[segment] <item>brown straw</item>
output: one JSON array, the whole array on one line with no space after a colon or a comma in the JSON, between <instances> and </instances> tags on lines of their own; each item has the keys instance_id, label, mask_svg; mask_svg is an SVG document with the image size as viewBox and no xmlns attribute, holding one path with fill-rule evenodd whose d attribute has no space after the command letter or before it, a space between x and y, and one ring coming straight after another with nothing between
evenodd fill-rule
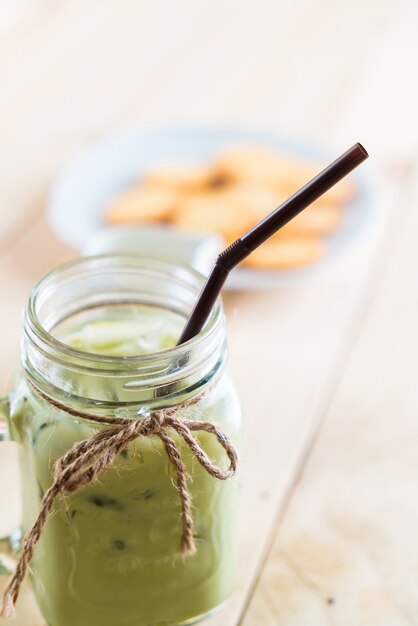
<instances>
[{"instance_id":1,"label":"brown straw","mask_svg":"<svg viewBox=\"0 0 418 626\"><path fill-rule=\"evenodd\" d=\"M369 156L361 144L356 143L314 178L249 231L234 242L220 254L205 283L179 340L177 345L182 344L193 337L201 331L210 313L230 271L264 242L349 173Z\"/></svg>"},{"instance_id":2,"label":"brown straw","mask_svg":"<svg viewBox=\"0 0 418 626\"><path fill-rule=\"evenodd\" d=\"M15 614L15 606L22 583L25 577L36 546L57 497L63 497L65 493L74 493L84 486L90 484L106 469L112 466L117 456L136 438L154 435L160 438L163 443L169 460L176 472L176 485L179 492L181 507L182 533L179 549L181 555L193 555L196 550L193 532L193 519L191 509L191 496L187 486L189 476L174 439L167 433L168 429L174 430L182 438L202 467L213 477L219 480L227 480L235 474L237 466L237 454L235 448L224 433L220 431L210 422L205 422L179 419L178 415L181 411L197 403L207 392L177 406L153 412L135 419L116 417L106 417L76 410L53 399L36 389L36 393L52 406L75 417L110 426L101 430L88 439L75 443L71 449L55 462L53 483L43 497L40 512L34 524L23 540L21 554L14 574L4 594L0 616L10 620ZM214 435L228 456L230 463L228 469L223 470L214 464L191 433L195 431L204 431Z\"/></svg>"}]
</instances>

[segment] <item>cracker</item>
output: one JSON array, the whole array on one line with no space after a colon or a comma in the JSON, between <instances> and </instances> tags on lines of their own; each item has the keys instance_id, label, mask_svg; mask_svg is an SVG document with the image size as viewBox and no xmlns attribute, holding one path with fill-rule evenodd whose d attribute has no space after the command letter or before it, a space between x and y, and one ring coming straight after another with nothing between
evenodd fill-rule
<instances>
[{"instance_id":1,"label":"cracker","mask_svg":"<svg viewBox=\"0 0 418 626\"><path fill-rule=\"evenodd\" d=\"M286 196L290 196L314 177L323 169L323 164L299 160L294 157L263 148L251 146L241 146L225 151L218 159L215 166L220 175L227 177L232 181L251 182L275 188ZM321 204L341 205L352 199L356 190L355 185L352 180L344 179L338 183L319 199Z\"/></svg>"},{"instance_id":2,"label":"cracker","mask_svg":"<svg viewBox=\"0 0 418 626\"><path fill-rule=\"evenodd\" d=\"M240 146L225 151L221 154L215 163L215 169L220 175L230 179L231 181L246 182L254 182L260 184L275 185L280 181L279 172L281 161L276 152L262 148L251 146Z\"/></svg>"},{"instance_id":3,"label":"cracker","mask_svg":"<svg viewBox=\"0 0 418 626\"><path fill-rule=\"evenodd\" d=\"M232 184L223 192L230 197L235 202L239 202L246 207L247 211L250 212L253 219L254 225L279 206L287 197L281 192L268 186L255 183L241 183Z\"/></svg>"},{"instance_id":4,"label":"cracker","mask_svg":"<svg viewBox=\"0 0 418 626\"><path fill-rule=\"evenodd\" d=\"M242 234L253 225L254 220L248 208L248 206L237 198L234 198L227 192L214 192L198 195L194 195L184 198L174 216L173 220L175 225L180 227L197 231L207 231L220 233L227 240L234 236L238 228Z\"/></svg>"},{"instance_id":5,"label":"cracker","mask_svg":"<svg viewBox=\"0 0 418 626\"><path fill-rule=\"evenodd\" d=\"M321 205L315 203L308 207L286 225L281 232L285 233L300 234L327 235L338 230L341 226L343 214L341 209L335 206Z\"/></svg>"},{"instance_id":6,"label":"cracker","mask_svg":"<svg viewBox=\"0 0 418 626\"><path fill-rule=\"evenodd\" d=\"M323 164L312 165L294 161L287 161L283 159L278 183L277 184L278 188L288 196L294 193L318 174L323 168ZM344 179L337 183L316 201L319 204L330 206L342 206L351 200L355 195L356 191L356 187L352 180Z\"/></svg>"},{"instance_id":7,"label":"cracker","mask_svg":"<svg viewBox=\"0 0 418 626\"><path fill-rule=\"evenodd\" d=\"M202 190L210 185L216 179L212 168L207 166L192 164L174 164L169 166L154 168L142 178L142 182L147 186L151 186L156 188L169 189L182 192Z\"/></svg>"},{"instance_id":8,"label":"cracker","mask_svg":"<svg viewBox=\"0 0 418 626\"><path fill-rule=\"evenodd\" d=\"M105 217L106 221L111 224L121 224L138 223L152 221L162 221L168 219L178 204L178 195L172 191L144 188L132 188L125 191L115 198L106 210Z\"/></svg>"},{"instance_id":9,"label":"cracker","mask_svg":"<svg viewBox=\"0 0 418 626\"><path fill-rule=\"evenodd\" d=\"M311 264L317 261L323 257L325 253L325 248L323 242L317 237L300 237L282 236L267 241L258 248L245 260L244 264L248 267L259 269L288 269Z\"/></svg>"}]
</instances>

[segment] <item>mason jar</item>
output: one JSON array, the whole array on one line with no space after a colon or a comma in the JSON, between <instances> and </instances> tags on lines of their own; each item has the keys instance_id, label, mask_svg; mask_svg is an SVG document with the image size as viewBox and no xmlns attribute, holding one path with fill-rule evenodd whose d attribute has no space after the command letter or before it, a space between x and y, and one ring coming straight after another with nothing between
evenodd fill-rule
<instances>
[{"instance_id":1,"label":"mason jar","mask_svg":"<svg viewBox=\"0 0 418 626\"><path fill-rule=\"evenodd\" d=\"M19 444L23 510L22 533L27 532L38 515L44 495L53 482L54 465L75 443L86 440L110 425L90 421L88 415L131 420L169 411L184 423L210 422L237 447L240 439L241 414L236 391L225 371L226 335L221 300L217 302L201 333L177 348L174 344L201 289L203 277L190 269L154 260L125 256L107 255L83 258L60 267L38 282L29 296L24 313L21 364L14 390L1 403L11 438ZM178 548L184 528L176 472L158 435L139 436L120 451L113 463L92 482L71 493L59 493L40 535L30 565L32 585L39 607L49 626L149 626L193 624L222 606L233 588L236 541L238 485L236 476L220 481L203 467L182 437L175 430L167 429L187 470L187 487L192 506L194 554L184 555ZM212 463L225 471L230 462L220 440L211 432L193 430L193 436Z\"/></svg>"}]
</instances>

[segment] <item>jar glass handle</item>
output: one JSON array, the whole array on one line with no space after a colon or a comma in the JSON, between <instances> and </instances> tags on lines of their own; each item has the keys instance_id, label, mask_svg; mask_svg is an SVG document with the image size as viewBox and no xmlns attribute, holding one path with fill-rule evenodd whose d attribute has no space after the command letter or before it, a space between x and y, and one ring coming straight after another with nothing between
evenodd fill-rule
<instances>
[{"instance_id":1,"label":"jar glass handle","mask_svg":"<svg viewBox=\"0 0 418 626\"><path fill-rule=\"evenodd\" d=\"M16 500L12 501L11 495L15 482L11 476L17 474L16 444L11 441L7 418L9 414L9 401L7 397L0 398L0 442L1 446L0 453L0 566L0 575L8 575L14 570L15 564L14 556L19 547L21 533L19 529L10 532L10 529L17 526L17 521L19 517L19 513Z\"/></svg>"}]
</instances>

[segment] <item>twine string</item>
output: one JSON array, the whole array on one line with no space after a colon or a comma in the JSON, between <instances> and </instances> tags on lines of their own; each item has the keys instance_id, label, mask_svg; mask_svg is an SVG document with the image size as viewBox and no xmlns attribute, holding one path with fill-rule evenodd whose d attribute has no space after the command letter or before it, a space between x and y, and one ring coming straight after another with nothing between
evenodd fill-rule
<instances>
[{"instance_id":1,"label":"twine string","mask_svg":"<svg viewBox=\"0 0 418 626\"><path fill-rule=\"evenodd\" d=\"M15 604L18 598L21 585L27 573L36 545L39 540L57 497L69 493L73 493L95 481L102 472L111 467L119 454L132 442L139 437L155 435L162 441L169 461L176 473L176 486L179 493L181 508L182 532L179 551L183 555L193 555L196 551L193 529L191 495L187 485L189 476L177 444L167 431L171 430L175 431L208 474L219 480L227 480L235 474L238 460L236 450L225 434L218 429L213 423L204 421L184 420L179 417L179 413L201 400L203 394L174 407L159 410L138 418L110 417L90 414L65 405L36 389L36 393L54 407L76 417L107 426L87 439L76 443L61 457L56 460L54 467L53 482L43 497L39 514L35 522L23 540L21 552L15 571L4 593L0 616L9 619L15 617ZM218 442L225 451L229 460L229 466L225 471L214 464L192 433L198 431L207 432L215 436Z\"/></svg>"}]
</instances>

